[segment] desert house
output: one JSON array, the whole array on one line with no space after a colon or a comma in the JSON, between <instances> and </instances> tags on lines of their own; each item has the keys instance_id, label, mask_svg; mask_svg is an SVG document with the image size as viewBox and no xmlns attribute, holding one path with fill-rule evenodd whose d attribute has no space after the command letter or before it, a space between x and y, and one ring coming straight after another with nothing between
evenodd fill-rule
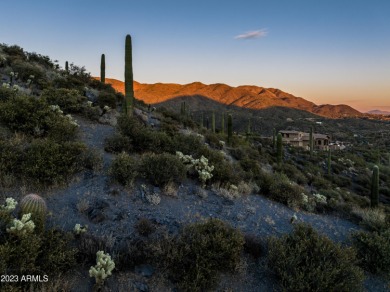
<instances>
[{"instance_id":1,"label":"desert house","mask_svg":"<svg viewBox=\"0 0 390 292\"><path fill-rule=\"evenodd\" d=\"M310 141L310 134L305 132L299 131L286 130L282 130L278 132L281 133L283 143L288 144L294 147L301 147L308 150L310 146L309 139ZM330 140L330 136L325 134L313 133L314 147L314 149L321 150L328 150L329 148Z\"/></svg>"}]
</instances>

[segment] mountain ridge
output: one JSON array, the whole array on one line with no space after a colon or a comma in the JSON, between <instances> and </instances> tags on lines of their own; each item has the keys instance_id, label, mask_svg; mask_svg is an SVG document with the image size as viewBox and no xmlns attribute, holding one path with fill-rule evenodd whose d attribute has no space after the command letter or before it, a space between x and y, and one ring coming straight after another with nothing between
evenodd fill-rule
<instances>
[{"instance_id":1,"label":"mountain ridge","mask_svg":"<svg viewBox=\"0 0 390 292\"><path fill-rule=\"evenodd\" d=\"M164 83L146 84L134 81L134 91L136 98L141 100L148 104L158 104L178 97L189 96L204 96L225 105L233 105L244 108L259 110L275 106L287 107L307 111L322 116L330 118L351 117L356 117L364 114L351 107L343 104L337 105L323 104L325 105L318 105L303 98L295 96L291 94L275 88L267 88L251 85L243 85L234 87L221 83L207 85L200 82L195 82L187 84ZM106 83L110 84L118 91L124 93L124 82L110 78L106 78Z\"/></svg>"}]
</instances>

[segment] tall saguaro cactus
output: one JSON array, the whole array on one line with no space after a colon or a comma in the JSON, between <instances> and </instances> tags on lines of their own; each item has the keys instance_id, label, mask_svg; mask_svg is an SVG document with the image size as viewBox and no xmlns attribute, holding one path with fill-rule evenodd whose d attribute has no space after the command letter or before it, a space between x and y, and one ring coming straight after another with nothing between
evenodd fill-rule
<instances>
[{"instance_id":1,"label":"tall saguaro cactus","mask_svg":"<svg viewBox=\"0 0 390 292\"><path fill-rule=\"evenodd\" d=\"M376 165L374 165L373 170L372 180L371 191L371 207L377 207L379 203L379 167Z\"/></svg>"},{"instance_id":2,"label":"tall saguaro cactus","mask_svg":"<svg viewBox=\"0 0 390 292\"><path fill-rule=\"evenodd\" d=\"M283 152L282 137L281 133L278 133L277 138L276 144L277 148L277 163L280 164L282 163L283 156Z\"/></svg>"},{"instance_id":3,"label":"tall saguaro cactus","mask_svg":"<svg viewBox=\"0 0 390 292\"><path fill-rule=\"evenodd\" d=\"M330 177L331 173L331 149L329 149L328 152L327 167L328 174Z\"/></svg>"},{"instance_id":4,"label":"tall saguaro cactus","mask_svg":"<svg viewBox=\"0 0 390 292\"><path fill-rule=\"evenodd\" d=\"M129 34L126 36L125 45L125 111L128 116L131 116L133 111L134 96L133 81L132 57L132 48L131 37Z\"/></svg>"},{"instance_id":5,"label":"tall saguaro cactus","mask_svg":"<svg viewBox=\"0 0 390 292\"><path fill-rule=\"evenodd\" d=\"M65 63L65 70L68 74L69 72L69 65L67 60Z\"/></svg>"},{"instance_id":6,"label":"tall saguaro cactus","mask_svg":"<svg viewBox=\"0 0 390 292\"><path fill-rule=\"evenodd\" d=\"M233 135L232 126L232 116L230 113L228 116L227 128L228 138L228 143L231 147L232 141L232 133Z\"/></svg>"},{"instance_id":7,"label":"tall saguaro cactus","mask_svg":"<svg viewBox=\"0 0 390 292\"><path fill-rule=\"evenodd\" d=\"M101 63L100 70L101 68L100 74L101 72L100 76L101 74L101 82L104 83L105 83L105 54L102 54L101 57Z\"/></svg>"}]
</instances>

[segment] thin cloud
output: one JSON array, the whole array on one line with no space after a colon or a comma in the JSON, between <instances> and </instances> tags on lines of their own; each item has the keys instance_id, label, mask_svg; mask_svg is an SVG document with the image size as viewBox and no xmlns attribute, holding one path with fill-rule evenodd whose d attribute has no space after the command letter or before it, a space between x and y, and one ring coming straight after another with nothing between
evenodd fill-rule
<instances>
[{"instance_id":1,"label":"thin cloud","mask_svg":"<svg viewBox=\"0 0 390 292\"><path fill-rule=\"evenodd\" d=\"M260 38L264 37L268 35L268 33L267 29L261 29L259 30L246 32L246 33L238 35L233 38L237 39L249 39Z\"/></svg>"}]
</instances>

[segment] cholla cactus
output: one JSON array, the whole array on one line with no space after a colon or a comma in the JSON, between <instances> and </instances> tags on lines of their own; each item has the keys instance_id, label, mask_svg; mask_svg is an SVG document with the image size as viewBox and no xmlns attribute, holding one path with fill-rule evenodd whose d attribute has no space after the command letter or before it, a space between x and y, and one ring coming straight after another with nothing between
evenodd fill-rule
<instances>
[{"instance_id":1,"label":"cholla cactus","mask_svg":"<svg viewBox=\"0 0 390 292\"><path fill-rule=\"evenodd\" d=\"M63 114L63 112L58 105L51 105L49 106L52 111L59 114Z\"/></svg>"},{"instance_id":2,"label":"cholla cactus","mask_svg":"<svg viewBox=\"0 0 390 292\"><path fill-rule=\"evenodd\" d=\"M6 229L8 233L21 237L31 233L34 231L35 225L33 221L31 219L31 213L29 213L23 215L21 220L16 219L16 218L12 220L12 224L11 227Z\"/></svg>"},{"instance_id":3,"label":"cholla cactus","mask_svg":"<svg viewBox=\"0 0 390 292\"><path fill-rule=\"evenodd\" d=\"M79 126L76 120L69 114L68 113L65 117L68 119L69 123L76 127L80 127Z\"/></svg>"},{"instance_id":4,"label":"cholla cactus","mask_svg":"<svg viewBox=\"0 0 390 292\"><path fill-rule=\"evenodd\" d=\"M93 103L92 101L87 101L87 105L88 107L92 107Z\"/></svg>"},{"instance_id":5,"label":"cholla cactus","mask_svg":"<svg viewBox=\"0 0 390 292\"><path fill-rule=\"evenodd\" d=\"M103 108L104 111L109 112L111 111L111 108L108 106L106 104Z\"/></svg>"},{"instance_id":6,"label":"cholla cactus","mask_svg":"<svg viewBox=\"0 0 390 292\"><path fill-rule=\"evenodd\" d=\"M314 200L315 198L316 203L326 204L327 203L327 199L326 196L322 195L318 193L317 194L313 194Z\"/></svg>"},{"instance_id":7,"label":"cholla cactus","mask_svg":"<svg viewBox=\"0 0 390 292\"><path fill-rule=\"evenodd\" d=\"M86 226L82 226L82 225L77 223L74 228L74 232L77 236L78 235L85 233L87 231L88 227L86 224Z\"/></svg>"},{"instance_id":8,"label":"cholla cactus","mask_svg":"<svg viewBox=\"0 0 390 292\"><path fill-rule=\"evenodd\" d=\"M3 82L2 87L5 88L9 89L10 88L10 84L8 83L4 83Z\"/></svg>"},{"instance_id":9,"label":"cholla cactus","mask_svg":"<svg viewBox=\"0 0 390 292\"><path fill-rule=\"evenodd\" d=\"M1 211L6 211L4 212L10 213L15 209L17 204L18 204L16 200L12 198L6 198L6 202L5 205L1 205L0 208Z\"/></svg>"},{"instance_id":10,"label":"cholla cactus","mask_svg":"<svg viewBox=\"0 0 390 292\"><path fill-rule=\"evenodd\" d=\"M202 155L200 159L195 159L190 155L185 155L181 152L177 150L176 154L182 162L186 165L188 169L194 168L197 171L199 179L202 183L204 186L206 182L206 181L212 178L214 176L210 173L214 170L214 166L209 166L208 163L208 159Z\"/></svg>"},{"instance_id":11,"label":"cholla cactus","mask_svg":"<svg viewBox=\"0 0 390 292\"><path fill-rule=\"evenodd\" d=\"M113 269L115 268L115 264L110 255L106 254L102 251L98 251L96 255L97 255L97 259L96 260L97 264L95 266L91 266L89 270L89 273L90 277L94 277L96 282L99 286L103 284L105 279L112 274Z\"/></svg>"}]
</instances>

